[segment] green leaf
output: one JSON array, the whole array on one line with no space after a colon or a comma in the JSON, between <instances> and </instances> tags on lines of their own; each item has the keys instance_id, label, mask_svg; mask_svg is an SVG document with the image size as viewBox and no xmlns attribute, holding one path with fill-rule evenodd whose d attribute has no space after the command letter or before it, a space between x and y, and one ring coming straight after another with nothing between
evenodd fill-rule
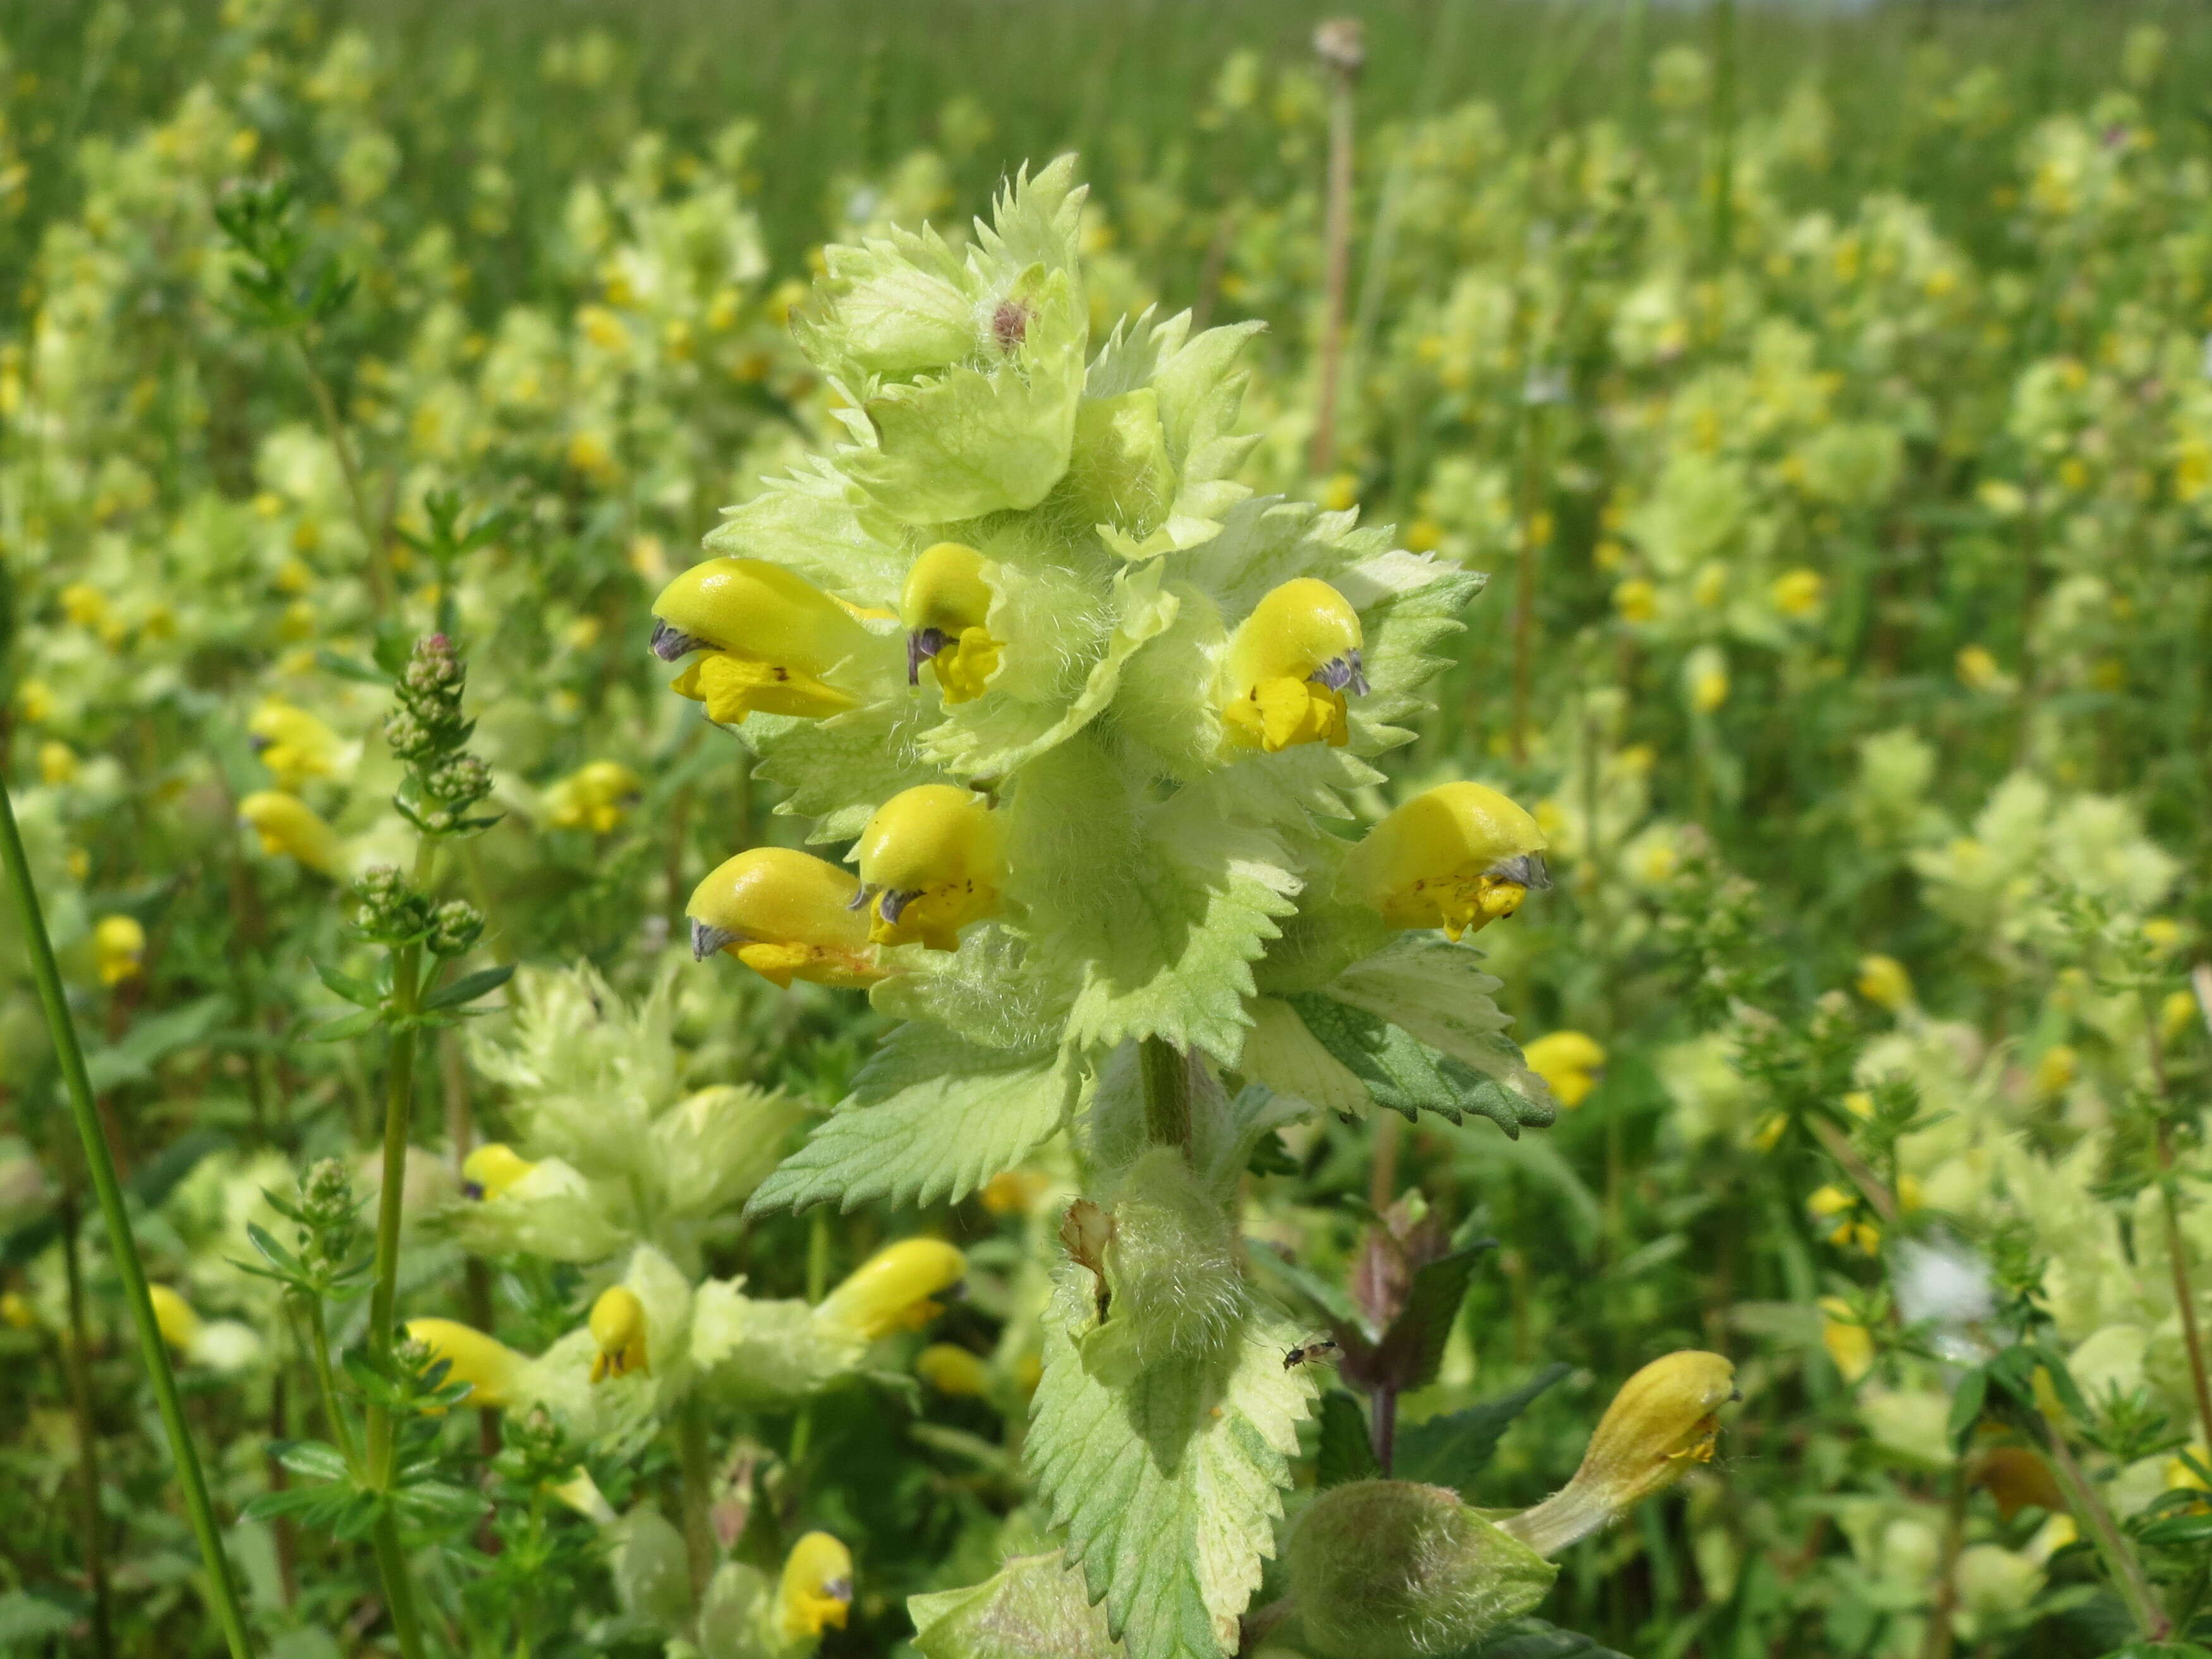
<instances>
[{"instance_id":1,"label":"green leaf","mask_svg":"<svg viewBox=\"0 0 2212 1659\"><path fill-rule=\"evenodd\" d=\"M1986 1367L1976 1367L1962 1376L1952 1396L1948 1423L1948 1434L1954 1447L1962 1454L1982 1415L1990 1380Z\"/></svg>"},{"instance_id":2,"label":"green leaf","mask_svg":"<svg viewBox=\"0 0 2212 1659\"><path fill-rule=\"evenodd\" d=\"M81 1615L58 1601L40 1594L21 1590L11 1590L0 1595L0 1645L26 1647L46 1638L66 1635L76 1626Z\"/></svg>"},{"instance_id":3,"label":"green leaf","mask_svg":"<svg viewBox=\"0 0 2212 1659\"><path fill-rule=\"evenodd\" d=\"M1454 1488L1470 1502L1474 1501L1473 1481L1486 1468L1504 1431L1534 1399L1568 1374L1571 1368L1562 1363L1547 1366L1515 1390L1457 1412L1443 1414L1401 1429L1396 1441L1394 1474L1399 1478Z\"/></svg>"},{"instance_id":4,"label":"green leaf","mask_svg":"<svg viewBox=\"0 0 2212 1659\"><path fill-rule=\"evenodd\" d=\"M349 1473L344 1459L337 1448L326 1443L313 1441L285 1441L271 1443L269 1452L288 1470L318 1482L334 1482L348 1479Z\"/></svg>"},{"instance_id":5,"label":"green leaf","mask_svg":"<svg viewBox=\"0 0 2212 1659\"><path fill-rule=\"evenodd\" d=\"M925 698L899 694L819 721L758 714L748 720L744 734L761 757L756 773L763 781L781 785L789 793L775 807L776 813L816 820L807 833L810 842L848 841L858 836L878 805L908 787L939 780L937 769L921 757L917 746L921 734L937 720L936 711Z\"/></svg>"},{"instance_id":6,"label":"green leaf","mask_svg":"<svg viewBox=\"0 0 2212 1659\"><path fill-rule=\"evenodd\" d=\"M1024 1455L1055 1524L1066 1529L1067 1558L1083 1568L1091 1597L1104 1601L1109 1626L1134 1659L1220 1659L1237 1650L1240 1618L1259 1583L1297 1445L1296 1425L1309 1411L1315 1387L1304 1367L1286 1370L1280 1360L1299 1334L1278 1318L1256 1310L1209 1364L1173 1363L1140 1374L1126 1389L1110 1389L1085 1370L1075 1345L1097 1322L1088 1291L1064 1291L1047 1316L1042 1376Z\"/></svg>"},{"instance_id":7,"label":"green leaf","mask_svg":"<svg viewBox=\"0 0 2212 1659\"><path fill-rule=\"evenodd\" d=\"M907 1606L915 1632L914 1645L925 1659L1114 1659L1122 1651L1109 1633L1105 1614L1088 1600L1082 1579L1066 1564L1060 1551L1013 1559L990 1579L966 1589L910 1596Z\"/></svg>"},{"instance_id":8,"label":"green leaf","mask_svg":"<svg viewBox=\"0 0 2212 1659\"><path fill-rule=\"evenodd\" d=\"M87 1056L87 1071L94 1093L103 1092L123 1085L151 1079L154 1067L172 1054L206 1040L228 1011L228 1000L221 996L208 996L137 1021L121 1042L96 1049Z\"/></svg>"},{"instance_id":9,"label":"green leaf","mask_svg":"<svg viewBox=\"0 0 2212 1659\"><path fill-rule=\"evenodd\" d=\"M852 1094L754 1193L746 1213L836 1200L844 1211L877 1197L903 1205L958 1201L993 1176L1012 1167L1060 1127L1071 1104L1077 1078L1072 1060L1054 1051L1008 1051L981 1047L940 1028L910 1023L894 1030L857 1077Z\"/></svg>"},{"instance_id":10,"label":"green leaf","mask_svg":"<svg viewBox=\"0 0 2212 1659\"><path fill-rule=\"evenodd\" d=\"M2138 1536L2142 1543L2158 1547L2178 1547L2202 1543L2212 1543L2212 1514L2173 1516L2154 1522L2142 1528Z\"/></svg>"},{"instance_id":11,"label":"green leaf","mask_svg":"<svg viewBox=\"0 0 2212 1659\"><path fill-rule=\"evenodd\" d=\"M1382 1473L1374 1456L1366 1413L1352 1395L1341 1389L1331 1389L1322 1396L1319 1413L1320 1431L1317 1452L1316 1484L1322 1488L1380 1477Z\"/></svg>"},{"instance_id":12,"label":"green leaf","mask_svg":"<svg viewBox=\"0 0 2212 1659\"><path fill-rule=\"evenodd\" d=\"M1426 931L1398 933L1385 948L1346 969L1324 988L1326 996L1393 1023L1420 1042L1485 1077L1522 1091L1538 1109L1551 1105L1548 1088L1527 1068L1521 1049L1506 1034L1513 1022L1492 1000L1502 982L1481 969L1481 953Z\"/></svg>"},{"instance_id":13,"label":"green leaf","mask_svg":"<svg viewBox=\"0 0 2212 1659\"><path fill-rule=\"evenodd\" d=\"M1398 1027L1365 1012L1316 994L1301 994L1285 998L1328 1053L1364 1084L1373 1101L1413 1120L1425 1109L1455 1123L1462 1121L1479 1080L1462 1067L1453 1073L1444 1069L1449 1063ZM1507 1126L1508 1134L1517 1138L1519 1124Z\"/></svg>"},{"instance_id":14,"label":"green leaf","mask_svg":"<svg viewBox=\"0 0 2212 1659\"><path fill-rule=\"evenodd\" d=\"M1463 1650L1451 1659L1626 1659L1625 1656L1604 1647L1593 1638L1558 1628L1540 1619L1526 1618L1510 1622L1471 1648Z\"/></svg>"},{"instance_id":15,"label":"green leaf","mask_svg":"<svg viewBox=\"0 0 2212 1659\"><path fill-rule=\"evenodd\" d=\"M356 1037L374 1029L382 1022L384 1016L380 1010L364 1010L309 1029L304 1039L310 1042L335 1042Z\"/></svg>"},{"instance_id":16,"label":"green leaf","mask_svg":"<svg viewBox=\"0 0 2212 1659\"><path fill-rule=\"evenodd\" d=\"M311 963L319 978L325 987L347 1001L365 1008L380 1007L384 994L381 989L370 982L345 973L319 960L311 959Z\"/></svg>"},{"instance_id":17,"label":"green leaf","mask_svg":"<svg viewBox=\"0 0 2212 1659\"><path fill-rule=\"evenodd\" d=\"M434 1010L458 1006L473 1001L505 984L515 972L514 964L501 964L471 972L434 992L425 999L422 1006L425 1010Z\"/></svg>"},{"instance_id":18,"label":"green leaf","mask_svg":"<svg viewBox=\"0 0 2212 1659\"><path fill-rule=\"evenodd\" d=\"M1390 551L1360 566L1335 584L1360 613L1364 637L1363 656L1370 691L1350 703L1351 750L1369 757L1412 741L1413 733L1406 724L1425 714L1431 704L1421 689L1449 664L1435 649L1464 629L1458 615L1481 590L1486 576L1401 551Z\"/></svg>"},{"instance_id":19,"label":"green leaf","mask_svg":"<svg viewBox=\"0 0 2212 1659\"><path fill-rule=\"evenodd\" d=\"M1489 1246L1465 1249L1424 1264L1414 1274L1405 1303L1364 1369L1384 1385L1405 1394L1433 1382L1475 1267Z\"/></svg>"}]
</instances>

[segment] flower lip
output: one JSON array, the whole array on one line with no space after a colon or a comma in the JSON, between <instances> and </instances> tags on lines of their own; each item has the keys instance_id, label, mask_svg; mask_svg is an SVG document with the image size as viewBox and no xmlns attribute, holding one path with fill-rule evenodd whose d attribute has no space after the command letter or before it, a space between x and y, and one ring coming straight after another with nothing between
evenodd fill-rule
<instances>
[{"instance_id":1,"label":"flower lip","mask_svg":"<svg viewBox=\"0 0 2212 1659\"><path fill-rule=\"evenodd\" d=\"M905 910L912 902L922 896L922 889L900 890L885 889L882 891L877 905L877 913L884 923L896 926Z\"/></svg>"},{"instance_id":2,"label":"flower lip","mask_svg":"<svg viewBox=\"0 0 2212 1659\"><path fill-rule=\"evenodd\" d=\"M1369 693L1370 686L1364 674L1361 650L1355 647L1322 665L1308 678L1332 690L1363 696Z\"/></svg>"},{"instance_id":3,"label":"flower lip","mask_svg":"<svg viewBox=\"0 0 2212 1659\"><path fill-rule=\"evenodd\" d=\"M693 652L705 647L708 642L699 636L684 631L656 617L648 646L654 655L662 660L672 663Z\"/></svg>"},{"instance_id":4,"label":"flower lip","mask_svg":"<svg viewBox=\"0 0 2212 1659\"><path fill-rule=\"evenodd\" d=\"M691 945L695 962L702 962L743 936L736 930L714 926L695 918L690 919Z\"/></svg>"},{"instance_id":5,"label":"flower lip","mask_svg":"<svg viewBox=\"0 0 2212 1659\"><path fill-rule=\"evenodd\" d=\"M918 686L920 670L923 662L933 659L955 642L954 637L943 629L933 625L910 631L908 635L907 647L908 678L909 686Z\"/></svg>"},{"instance_id":6,"label":"flower lip","mask_svg":"<svg viewBox=\"0 0 2212 1659\"><path fill-rule=\"evenodd\" d=\"M1532 890L1549 890L1553 885L1542 853L1532 852L1516 855L1491 866L1485 873L1516 883Z\"/></svg>"}]
</instances>

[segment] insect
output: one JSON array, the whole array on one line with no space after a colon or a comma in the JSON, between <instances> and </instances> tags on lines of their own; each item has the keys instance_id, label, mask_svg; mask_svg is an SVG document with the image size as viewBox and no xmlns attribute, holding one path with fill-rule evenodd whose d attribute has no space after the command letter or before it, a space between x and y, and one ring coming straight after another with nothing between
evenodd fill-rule
<instances>
[{"instance_id":1,"label":"insect","mask_svg":"<svg viewBox=\"0 0 2212 1659\"><path fill-rule=\"evenodd\" d=\"M1340 1351L1339 1345L1332 1339L1322 1336L1286 1350L1283 1362L1284 1370L1288 1370L1305 1363L1319 1361Z\"/></svg>"}]
</instances>

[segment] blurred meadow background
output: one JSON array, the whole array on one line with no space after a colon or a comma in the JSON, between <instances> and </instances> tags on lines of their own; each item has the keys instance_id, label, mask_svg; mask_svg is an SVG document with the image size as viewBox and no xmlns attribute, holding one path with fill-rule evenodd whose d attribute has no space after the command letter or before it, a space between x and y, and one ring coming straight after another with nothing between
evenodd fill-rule
<instances>
[{"instance_id":1,"label":"blurred meadow background","mask_svg":"<svg viewBox=\"0 0 2212 1659\"><path fill-rule=\"evenodd\" d=\"M1480 941L1560 1121L1510 1139L1491 1124L1299 1125L1253 1163L1244 1227L1322 1281L1427 1214L1495 1241L1408 1425L1508 1397L1474 1462L1497 1504L1557 1489L1620 1378L1668 1347L1728 1353L1743 1392L1713 1464L1571 1554L1544 1616L1594 1642L1521 1655L2089 1656L2212 1638L2211 1168L2212 484L2212 16L2197 0L1906 0L1853 7L1622 0L1376 0L1355 76L1316 58L1307 0L811 0L801 5L473 0L0 1L0 755L257 1649L296 1659L402 1651L367 1539L337 1515L253 1502L302 1478L267 1449L309 1432L319 1379L292 1287L240 1269L325 1158L374 1206L386 1048L347 1022L363 951L340 884L413 845L379 721L418 635L459 641L494 823L439 869L437 893L482 914L453 954L468 972L519 967L477 1020L424 1033L416 1054L400 1295L532 1355L580 1326L616 1252L643 1240L763 1296L816 1303L884 1243L927 1231L966 1251L968 1292L805 1404L736 1405L550 1449L466 1408L414 1420L442 1476L410 1534L430 1653L918 1654L906 1597L972 1583L1042 1536L1018 1457L1036 1352L1027 1315L1068 1188L1048 1154L954 1206L738 1217L748 1190L849 1087L886 1024L852 994L689 961L686 897L732 853L802 836L775 809L796 789L664 691L649 610L726 507L829 439L836 396L793 339L825 246L931 222L955 239L1018 168L1079 154L1092 340L1142 311L1254 322L1244 482L1396 526L1395 544L1488 573L1437 701L1364 815L1448 776L1484 779L1536 815L1555 884ZM223 1644L11 915L0 944L0 1653L213 1655ZM746 1127L712 1182L606 1210L604 1237L498 1232L472 1152L614 1097L641 1138L711 1090L741 1091ZM773 1577L811 1528L850 1550L850 1613L763 1648L695 1623L701 1548ZM1961 1382L2021 1351L2064 1398L2025 1430L1979 1420ZM597 1496L556 1504L544 1477L582 1456ZM1342 236L1329 230L1332 143L1350 161Z\"/></svg>"}]
</instances>

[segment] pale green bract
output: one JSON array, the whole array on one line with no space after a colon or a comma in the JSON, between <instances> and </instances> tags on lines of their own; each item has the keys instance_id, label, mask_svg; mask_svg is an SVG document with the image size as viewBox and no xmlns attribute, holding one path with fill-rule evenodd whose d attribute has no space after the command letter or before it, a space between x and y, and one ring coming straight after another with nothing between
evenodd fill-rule
<instances>
[{"instance_id":1,"label":"pale green bract","mask_svg":"<svg viewBox=\"0 0 2212 1659\"><path fill-rule=\"evenodd\" d=\"M976 1587L909 1596L907 1607L915 1629L915 1647L927 1659L1116 1659L1122 1650L1109 1634L1104 1613L1090 1602L1081 1577L1069 1568L1060 1552L1011 1559L996 1576Z\"/></svg>"}]
</instances>

